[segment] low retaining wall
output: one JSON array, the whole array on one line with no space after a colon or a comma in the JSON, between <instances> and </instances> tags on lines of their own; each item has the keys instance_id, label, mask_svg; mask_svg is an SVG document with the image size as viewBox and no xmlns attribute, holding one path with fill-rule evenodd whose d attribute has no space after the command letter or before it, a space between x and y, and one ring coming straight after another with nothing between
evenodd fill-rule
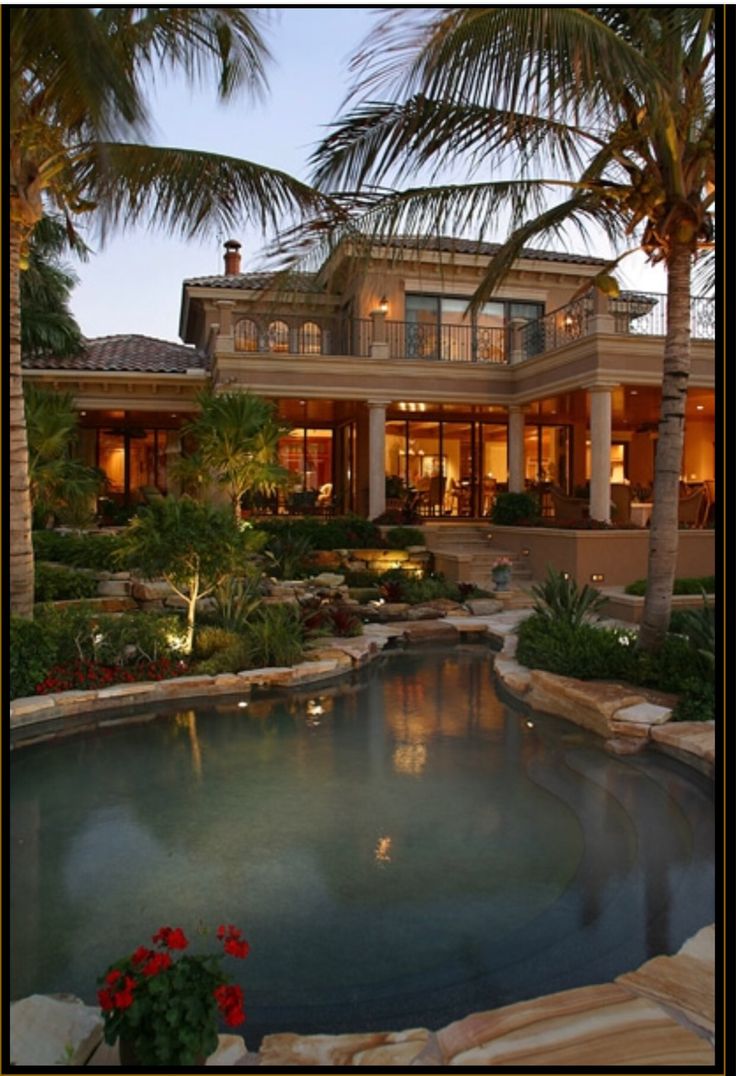
<instances>
[{"instance_id":1,"label":"low retaining wall","mask_svg":"<svg viewBox=\"0 0 736 1076\"><path fill-rule=\"evenodd\" d=\"M511 527L490 525L489 549L519 554L527 563L535 580L544 579L550 564L558 571L567 571L579 585L596 581L598 586L622 586L647 576L647 563L649 544L649 530L574 530L533 527ZM680 530L676 571L678 577L700 577L715 574L715 530ZM592 581L593 574L603 574L603 580Z\"/></svg>"}]
</instances>

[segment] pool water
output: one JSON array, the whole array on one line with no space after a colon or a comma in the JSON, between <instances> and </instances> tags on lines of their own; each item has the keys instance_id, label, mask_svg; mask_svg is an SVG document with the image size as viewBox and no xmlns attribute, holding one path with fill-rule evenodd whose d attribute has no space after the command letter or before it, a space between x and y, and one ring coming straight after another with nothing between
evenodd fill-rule
<instances>
[{"instance_id":1,"label":"pool water","mask_svg":"<svg viewBox=\"0 0 736 1076\"><path fill-rule=\"evenodd\" d=\"M246 1042L254 1050L264 1033L289 1030L305 1033L442 1025L464 1014L579 985L605 981L658 953L671 952L714 916L714 847L712 785L705 778L651 751L632 759L609 756L598 737L560 720L511 709L495 694L490 653L481 647L463 647L447 652L405 652L386 659L349 682L303 692L178 709L14 752L11 776L11 996L68 991L94 1003L97 977L109 963L142 944L162 925L179 926L206 952L218 949L213 936L197 938L197 925L237 924L252 944L250 958L224 964L246 991Z\"/></svg>"}]
</instances>

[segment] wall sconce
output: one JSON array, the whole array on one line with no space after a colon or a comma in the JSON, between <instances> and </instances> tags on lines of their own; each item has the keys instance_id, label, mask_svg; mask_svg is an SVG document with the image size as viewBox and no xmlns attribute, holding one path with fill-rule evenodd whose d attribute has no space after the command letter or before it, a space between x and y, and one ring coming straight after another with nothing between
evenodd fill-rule
<instances>
[{"instance_id":1,"label":"wall sconce","mask_svg":"<svg viewBox=\"0 0 736 1076\"><path fill-rule=\"evenodd\" d=\"M597 582L599 583L604 581L604 573L592 573L589 579L593 582Z\"/></svg>"},{"instance_id":2,"label":"wall sconce","mask_svg":"<svg viewBox=\"0 0 736 1076\"><path fill-rule=\"evenodd\" d=\"M574 322L574 320L571 314L567 313L564 319L564 324L565 328L571 328Z\"/></svg>"},{"instance_id":3,"label":"wall sconce","mask_svg":"<svg viewBox=\"0 0 736 1076\"><path fill-rule=\"evenodd\" d=\"M388 313L389 306L387 297L384 294L380 299L378 308L384 315Z\"/></svg>"}]
</instances>

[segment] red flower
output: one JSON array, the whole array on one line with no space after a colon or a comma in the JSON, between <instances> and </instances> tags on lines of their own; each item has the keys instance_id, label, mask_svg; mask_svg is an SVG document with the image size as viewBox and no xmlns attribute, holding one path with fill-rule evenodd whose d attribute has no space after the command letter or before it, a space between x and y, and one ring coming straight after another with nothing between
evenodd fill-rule
<instances>
[{"instance_id":1,"label":"red flower","mask_svg":"<svg viewBox=\"0 0 736 1076\"><path fill-rule=\"evenodd\" d=\"M170 950L186 949L189 943L183 932L180 928L176 928L171 930L165 943Z\"/></svg>"},{"instance_id":2,"label":"red flower","mask_svg":"<svg viewBox=\"0 0 736 1076\"><path fill-rule=\"evenodd\" d=\"M231 924L232 925L220 925L217 930L216 935L218 940L229 939L239 940L242 936L242 931Z\"/></svg>"},{"instance_id":3,"label":"red flower","mask_svg":"<svg viewBox=\"0 0 736 1076\"><path fill-rule=\"evenodd\" d=\"M153 951L143 946L139 946L131 956L131 960L133 964L138 964L143 963L153 956Z\"/></svg>"},{"instance_id":4,"label":"red flower","mask_svg":"<svg viewBox=\"0 0 736 1076\"><path fill-rule=\"evenodd\" d=\"M213 993L217 1004L221 1011L228 1026L234 1027L239 1025L245 1020L244 1003L244 996L242 988L236 985L221 985L215 989Z\"/></svg>"},{"instance_id":5,"label":"red flower","mask_svg":"<svg viewBox=\"0 0 736 1076\"><path fill-rule=\"evenodd\" d=\"M135 986L135 980L127 975L125 981L125 989L114 994L114 1003L116 1008L121 1009L127 1008L133 1003L134 999L133 990Z\"/></svg>"},{"instance_id":6,"label":"red flower","mask_svg":"<svg viewBox=\"0 0 736 1076\"><path fill-rule=\"evenodd\" d=\"M111 992L105 989L98 990L98 1001L102 1010L105 1012L112 1010L115 1006L113 1000Z\"/></svg>"},{"instance_id":7,"label":"red flower","mask_svg":"<svg viewBox=\"0 0 736 1076\"><path fill-rule=\"evenodd\" d=\"M224 949L226 953L238 958L245 959L248 955L250 948L249 944L246 940L240 941L232 937L226 939L224 943Z\"/></svg>"},{"instance_id":8,"label":"red flower","mask_svg":"<svg viewBox=\"0 0 736 1076\"><path fill-rule=\"evenodd\" d=\"M122 976L122 972L118 969L113 969L105 976L105 983L108 985L115 985Z\"/></svg>"},{"instance_id":9,"label":"red flower","mask_svg":"<svg viewBox=\"0 0 736 1076\"><path fill-rule=\"evenodd\" d=\"M152 976L169 968L172 963L171 957L166 953L155 953L142 968L143 975Z\"/></svg>"}]
</instances>

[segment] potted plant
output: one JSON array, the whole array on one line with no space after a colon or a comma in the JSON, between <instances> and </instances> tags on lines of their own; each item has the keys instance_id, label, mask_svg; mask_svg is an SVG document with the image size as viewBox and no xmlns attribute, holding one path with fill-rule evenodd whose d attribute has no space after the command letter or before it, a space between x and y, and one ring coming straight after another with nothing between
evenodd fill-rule
<instances>
[{"instance_id":1,"label":"potted plant","mask_svg":"<svg viewBox=\"0 0 736 1076\"><path fill-rule=\"evenodd\" d=\"M496 559L492 566L492 574L495 590L500 591L508 590L510 586L512 562L508 557L502 557Z\"/></svg>"},{"instance_id":2,"label":"potted plant","mask_svg":"<svg viewBox=\"0 0 736 1076\"><path fill-rule=\"evenodd\" d=\"M221 1015L229 1027L239 1026L245 1019L242 987L229 983L219 964L226 954L243 960L248 954L250 946L236 927L221 925L217 930L217 938L223 943L223 952L209 955L174 955L188 948L189 942L181 928L162 927L152 936L153 948L141 946L131 954L113 963L99 980L98 1000L103 1013L105 1041L111 1045L120 1040L120 1066L176 1066L201 1065L217 1048L217 1027Z\"/></svg>"}]
</instances>

